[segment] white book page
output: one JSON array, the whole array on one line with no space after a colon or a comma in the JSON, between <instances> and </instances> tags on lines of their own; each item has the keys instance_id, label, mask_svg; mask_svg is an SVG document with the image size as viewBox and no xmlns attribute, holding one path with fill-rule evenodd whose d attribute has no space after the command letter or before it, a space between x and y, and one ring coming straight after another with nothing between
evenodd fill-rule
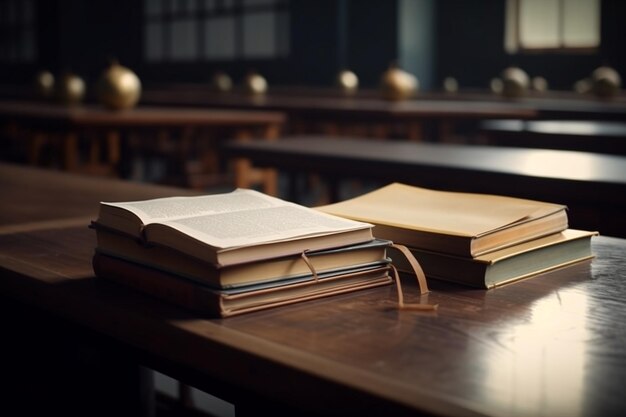
<instances>
[{"instance_id":1,"label":"white book page","mask_svg":"<svg viewBox=\"0 0 626 417\"><path fill-rule=\"evenodd\" d=\"M176 197L124 203L105 203L124 208L136 214L145 224L162 223L178 230L185 234L217 248L226 248L267 243L279 240L294 239L310 235L334 233L372 227L369 224L329 215L252 190L239 189L230 193L193 197Z\"/></svg>"}]
</instances>

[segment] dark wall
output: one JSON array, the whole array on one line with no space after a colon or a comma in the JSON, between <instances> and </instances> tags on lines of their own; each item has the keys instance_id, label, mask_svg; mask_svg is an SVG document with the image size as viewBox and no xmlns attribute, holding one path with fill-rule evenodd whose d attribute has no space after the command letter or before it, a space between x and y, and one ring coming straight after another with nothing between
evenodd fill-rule
<instances>
[{"instance_id":1,"label":"dark wall","mask_svg":"<svg viewBox=\"0 0 626 417\"><path fill-rule=\"evenodd\" d=\"M213 63L209 62L165 64L149 64L143 61L142 1L117 0L44 0L38 2L39 62L26 65L4 65L0 67L2 82L29 83L38 69L47 68L57 72L68 69L76 71L91 84L112 56L134 69L145 83L164 83L207 82L215 70L226 70L237 82L251 69L260 70L271 84L327 86L332 84L338 70L345 66L356 72L363 86L377 86L382 73L392 61L402 58L399 50L407 44L403 34L420 32L399 26L403 0L291 0L291 55L285 59ZM626 2L619 0L602 0L602 44L599 54L508 55L503 48L505 0L438 0L432 2L434 10L432 41L434 46L427 56L412 56L422 65L425 61L434 86L439 86L445 76L455 76L462 87L483 88L509 64L519 65L532 76L543 75L554 89L570 89L574 82L588 75L597 66L606 63L613 66L626 77L626 58L623 42L626 37ZM410 24L411 19L403 19L402 25Z\"/></svg>"},{"instance_id":2,"label":"dark wall","mask_svg":"<svg viewBox=\"0 0 626 417\"><path fill-rule=\"evenodd\" d=\"M362 85L369 86L378 84L382 73L387 69L390 63L399 59L397 34L398 22L397 2L388 0L350 0L348 11L348 34L347 47L348 51L347 66L357 74Z\"/></svg>"},{"instance_id":3,"label":"dark wall","mask_svg":"<svg viewBox=\"0 0 626 417\"><path fill-rule=\"evenodd\" d=\"M38 17L40 32L39 40L40 52L39 66L48 68L56 73L64 71L74 71L90 82L96 79L113 57L131 68L141 64L141 55L137 53L141 47L140 3L121 0L95 1L87 2L79 0L62 0L60 1L42 1L38 3L39 11Z\"/></svg>"},{"instance_id":4,"label":"dark wall","mask_svg":"<svg viewBox=\"0 0 626 417\"><path fill-rule=\"evenodd\" d=\"M626 2L618 0L603 0L601 13L602 43L599 53L518 54L510 55L505 52L503 47L505 2L501 0L468 1L464 0L439 0L437 4L437 32L438 38L436 52L439 83L444 76L455 76L462 87L487 88L491 78L498 76L507 65L517 65L527 71L530 76L542 76L548 80L551 88L565 90L570 90L576 81L589 75L595 68L604 63L612 65L624 76L626 75L624 40L626 36L626 26L623 22L626 15Z\"/></svg>"}]
</instances>

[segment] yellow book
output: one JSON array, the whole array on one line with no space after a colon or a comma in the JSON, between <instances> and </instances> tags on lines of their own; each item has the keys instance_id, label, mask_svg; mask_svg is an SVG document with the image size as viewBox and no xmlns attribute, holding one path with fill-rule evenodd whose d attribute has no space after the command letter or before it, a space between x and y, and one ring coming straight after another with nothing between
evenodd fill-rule
<instances>
[{"instance_id":1,"label":"yellow book","mask_svg":"<svg viewBox=\"0 0 626 417\"><path fill-rule=\"evenodd\" d=\"M374 234L377 238L386 239L405 246L471 258L513 245L565 230L568 226L566 206L538 201L495 195L438 191L398 183L394 183L357 197L325 206L317 207L319 211L375 225Z\"/></svg>"}]
</instances>

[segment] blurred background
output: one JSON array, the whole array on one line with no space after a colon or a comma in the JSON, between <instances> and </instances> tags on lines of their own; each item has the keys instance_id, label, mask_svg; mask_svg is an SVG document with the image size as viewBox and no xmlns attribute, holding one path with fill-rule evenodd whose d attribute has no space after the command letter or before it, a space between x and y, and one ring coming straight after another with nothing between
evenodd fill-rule
<instances>
[{"instance_id":1,"label":"blurred background","mask_svg":"<svg viewBox=\"0 0 626 417\"><path fill-rule=\"evenodd\" d=\"M0 5L0 78L3 83L30 85L37 71L45 69L55 74L70 70L82 76L88 85L94 82L112 57L135 71L146 86L175 83L207 83L216 71L226 71L237 84L251 68L263 73L270 85L332 86L338 71L346 67L355 73L362 87L376 87L391 61L418 77L421 91L441 90L446 77L454 77L460 89L489 89L490 81L508 66L515 65L524 69L530 77L543 76L550 89L572 91L576 82L587 77L600 65L610 65L621 74L625 73L626 61L623 45L626 29L623 24L626 5L620 0L552 0L548 1L498 0L471 1L451 0L148 0L141 1L99 0L85 2L77 0L1 0Z\"/></svg>"}]
</instances>

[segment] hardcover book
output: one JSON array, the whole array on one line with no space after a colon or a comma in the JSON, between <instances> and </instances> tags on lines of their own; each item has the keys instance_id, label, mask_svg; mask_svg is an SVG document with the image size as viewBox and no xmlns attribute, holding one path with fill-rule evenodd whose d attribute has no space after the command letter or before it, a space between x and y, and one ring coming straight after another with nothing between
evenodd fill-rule
<instances>
[{"instance_id":1,"label":"hardcover book","mask_svg":"<svg viewBox=\"0 0 626 417\"><path fill-rule=\"evenodd\" d=\"M280 281L225 290L218 290L163 271L96 252L93 258L93 266L96 276L131 287L160 299L194 311L214 317L226 317L319 298L390 284L392 280L388 273L390 267L386 264L382 264L320 274L315 276L311 275Z\"/></svg>"},{"instance_id":2,"label":"hardcover book","mask_svg":"<svg viewBox=\"0 0 626 417\"><path fill-rule=\"evenodd\" d=\"M166 247L220 267L291 255L367 242L373 239L371 224L346 219L282 200L253 190L239 189L229 193L189 197L174 197L132 202L111 203L101 202L98 219L94 223L97 236L107 230L123 234L142 241L146 244Z\"/></svg>"},{"instance_id":3,"label":"hardcover book","mask_svg":"<svg viewBox=\"0 0 626 417\"><path fill-rule=\"evenodd\" d=\"M591 239L597 232L568 229L562 232L554 234L506 248L473 258L455 256L414 248L408 248L421 265L425 274L429 278L445 280L480 288L488 289L592 258ZM389 252L394 264L400 271L411 272L411 268L402 256L391 247Z\"/></svg>"},{"instance_id":4,"label":"hardcover book","mask_svg":"<svg viewBox=\"0 0 626 417\"><path fill-rule=\"evenodd\" d=\"M471 258L565 230L568 226L567 206L538 201L495 195L438 191L398 183L394 183L357 197L317 208L319 211L375 225L374 236L414 248Z\"/></svg>"},{"instance_id":5,"label":"hardcover book","mask_svg":"<svg viewBox=\"0 0 626 417\"><path fill-rule=\"evenodd\" d=\"M181 276L218 289L231 288L252 284L311 275L312 269L318 273L324 273L340 268L346 269L387 260L386 252L391 243L390 241L376 239L363 243L335 248L305 252L306 260L300 254L243 263L218 268L213 264L163 246L146 244L138 239L134 239L124 234L104 229L97 232L97 252L144 265Z\"/></svg>"}]
</instances>

